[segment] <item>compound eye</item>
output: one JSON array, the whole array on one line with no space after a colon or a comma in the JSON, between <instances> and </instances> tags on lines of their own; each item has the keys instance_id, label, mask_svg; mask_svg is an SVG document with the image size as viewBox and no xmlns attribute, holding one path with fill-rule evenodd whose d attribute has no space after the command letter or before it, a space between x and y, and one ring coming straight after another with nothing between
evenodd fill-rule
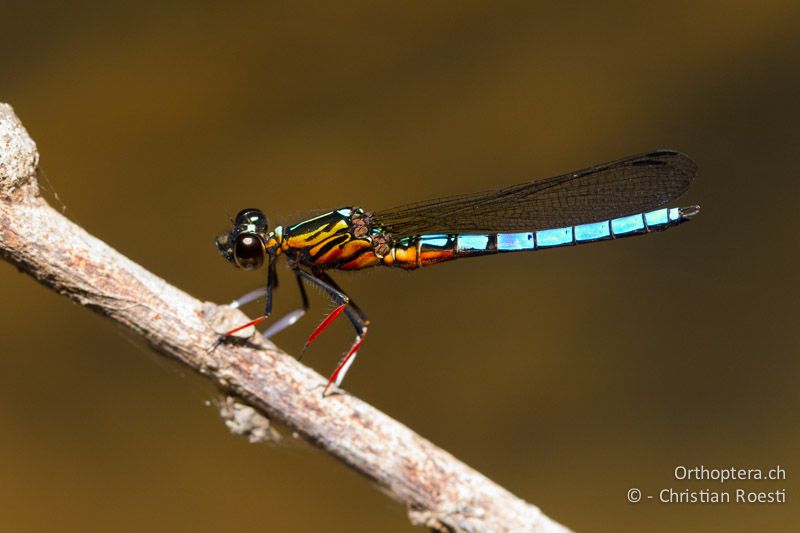
<instances>
[{"instance_id":1,"label":"compound eye","mask_svg":"<svg viewBox=\"0 0 800 533\"><path fill-rule=\"evenodd\" d=\"M236 215L236 225L249 224L253 224L260 228L266 229L267 221L266 217L260 210L253 208L249 208L241 211Z\"/></svg>"},{"instance_id":2,"label":"compound eye","mask_svg":"<svg viewBox=\"0 0 800 533\"><path fill-rule=\"evenodd\" d=\"M247 233L237 236L234 248L234 258L236 263L240 268L248 270L259 268L263 264L265 251L261 240L255 234Z\"/></svg>"}]
</instances>

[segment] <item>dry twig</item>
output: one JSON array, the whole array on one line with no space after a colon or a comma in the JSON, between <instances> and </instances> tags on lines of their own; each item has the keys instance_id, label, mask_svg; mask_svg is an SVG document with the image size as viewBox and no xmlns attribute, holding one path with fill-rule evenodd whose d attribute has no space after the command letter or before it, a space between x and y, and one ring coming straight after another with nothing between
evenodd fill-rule
<instances>
[{"instance_id":1,"label":"dry twig","mask_svg":"<svg viewBox=\"0 0 800 533\"><path fill-rule=\"evenodd\" d=\"M283 424L370 479L407 506L412 523L442 530L467 531L567 531L535 507L521 500L380 411L350 395L320 396L324 378L256 335L246 343L237 345L223 344L213 351L208 349L218 338L218 332L245 319L240 312L197 300L150 273L53 210L39 194L36 176L38 157L37 148L9 106L0 103L0 252L4 258L67 298L110 318L147 341L159 353L176 359L209 378L226 394L235 396L265 416ZM229 417L237 425L257 418L232 409Z\"/></svg>"}]
</instances>

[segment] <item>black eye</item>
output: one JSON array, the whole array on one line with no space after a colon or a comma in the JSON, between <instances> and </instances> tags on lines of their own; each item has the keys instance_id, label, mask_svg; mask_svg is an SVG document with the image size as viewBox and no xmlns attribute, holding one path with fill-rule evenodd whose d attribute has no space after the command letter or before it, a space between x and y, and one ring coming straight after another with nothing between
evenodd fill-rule
<instances>
[{"instance_id":1,"label":"black eye","mask_svg":"<svg viewBox=\"0 0 800 533\"><path fill-rule=\"evenodd\" d=\"M256 235L249 233L245 233L237 236L234 248L234 256L236 264L241 268L249 270L258 268L263 264L264 258L264 248L262 242Z\"/></svg>"},{"instance_id":2,"label":"black eye","mask_svg":"<svg viewBox=\"0 0 800 533\"><path fill-rule=\"evenodd\" d=\"M266 216L259 210L254 208L249 208L241 211L237 214L235 220L236 220L235 225L252 224L256 225L260 230L264 231L266 230L267 222Z\"/></svg>"}]
</instances>

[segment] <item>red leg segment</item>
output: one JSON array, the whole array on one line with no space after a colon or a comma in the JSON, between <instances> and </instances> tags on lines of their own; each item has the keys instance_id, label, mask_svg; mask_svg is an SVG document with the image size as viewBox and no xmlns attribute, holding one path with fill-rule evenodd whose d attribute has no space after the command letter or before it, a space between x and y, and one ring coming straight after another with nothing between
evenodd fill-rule
<instances>
[{"instance_id":1,"label":"red leg segment","mask_svg":"<svg viewBox=\"0 0 800 533\"><path fill-rule=\"evenodd\" d=\"M345 310L347 304L346 303L339 306L332 311L315 329L308 338L302 351L303 353L317 337Z\"/></svg>"},{"instance_id":2,"label":"red leg segment","mask_svg":"<svg viewBox=\"0 0 800 533\"><path fill-rule=\"evenodd\" d=\"M330 377L326 386L323 392L323 396L326 395L330 387L334 384L339 387L343 380L347 372L354 361L358 351L362 344L366 333L366 329L364 329L361 335L357 336L355 341L348 352L340 362Z\"/></svg>"},{"instance_id":3,"label":"red leg segment","mask_svg":"<svg viewBox=\"0 0 800 533\"><path fill-rule=\"evenodd\" d=\"M225 334L226 337L231 336L236 333L248 327L258 325L269 317L266 316L262 316L253 320L226 333Z\"/></svg>"}]
</instances>

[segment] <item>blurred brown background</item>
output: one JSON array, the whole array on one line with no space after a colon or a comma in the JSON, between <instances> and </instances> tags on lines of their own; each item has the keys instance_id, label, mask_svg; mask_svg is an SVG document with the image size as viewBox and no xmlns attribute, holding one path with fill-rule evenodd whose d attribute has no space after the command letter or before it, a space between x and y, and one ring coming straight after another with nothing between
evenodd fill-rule
<instances>
[{"instance_id":1,"label":"blurred brown background","mask_svg":"<svg viewBox=\"0 0 800 533\"><path fill-rule=\"evenodd\" d=\"M374 404L560 521L580 531L792 531L799 520L798 319L797 229L800 63L798 2L665 4L485 2L401 3L171 3L3 3L0 37L0 101L11 103L40 148L43 169L71 218L144 266L202 299L225 302L262 283L263 275L237 271L218 257L212 238L241 207L261 206L275 223L292 223L320 209L354 204L376 210L427 197L505 186L660 147L678 148L697 159L701 174L682 204L701 203L698 220L664 234L554 251L461 261L417 272L378 270L337 277L374 321L368 340L345 385L348 391ZM152 530L408 531L405 512L359 476L301 442L256 446L229 434L208 401L217 395L205 381L152 354L108 322L54 294L5 263L0 264L2 340L0 354L0 528L5 531ZM655 494L660 488L789 489L786 505L667 505L625 502L631 486ZM678 465L786 467L790 479L783 483L690 483L675 481L671 471ZM326 376L353 337L344 320L319 340L304 360ZM314 293L311 316L274 340L293 354L330 305ZM293 283L278 292L277 314L298 306Z\"/></svg>"}]
</instances>

